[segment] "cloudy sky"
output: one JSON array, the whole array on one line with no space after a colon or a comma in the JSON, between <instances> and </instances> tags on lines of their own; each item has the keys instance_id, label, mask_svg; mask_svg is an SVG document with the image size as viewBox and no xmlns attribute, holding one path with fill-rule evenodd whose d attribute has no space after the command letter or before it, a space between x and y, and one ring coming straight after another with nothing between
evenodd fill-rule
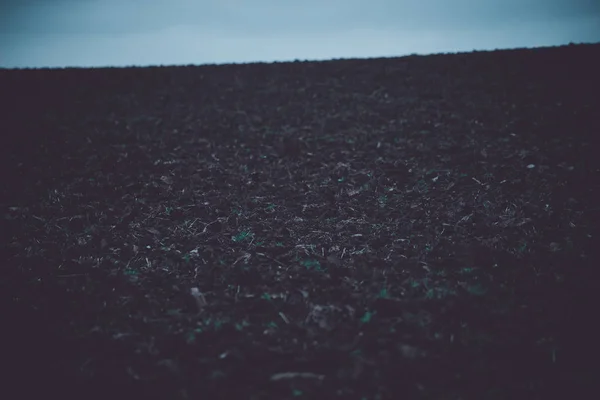
<instances>
[{"instance_id":1,"label":"cloudy sky","mask_svg":"<svg viewBox=\"0 0 600 400\"><path fill-rule=\"evenodd\" d=\"M315 60L341 58L399 56L414 53L423 54L522 47L552 46L571 43L600 43L600 0L255 0L1 0L0 5L0 68L33 67L163 65L299 60Z\"/></svg>"}]
</instances>

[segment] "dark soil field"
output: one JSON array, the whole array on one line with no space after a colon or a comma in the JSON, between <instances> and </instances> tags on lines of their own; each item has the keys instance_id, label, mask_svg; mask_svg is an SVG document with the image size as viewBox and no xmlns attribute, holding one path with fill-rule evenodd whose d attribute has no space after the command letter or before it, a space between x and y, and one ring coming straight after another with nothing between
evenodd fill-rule
<instances>
[{"instance_id":1,"label":"dark soil field","mask_svg":"<svg viewBox=\"0 0 600 400\"><path fill-rule=\"evenodd\" d=\"M0 70L1 177L0 204L2 213L0 290L3 390L19 390L6 399L80 398L125 399L521 399L588 398L598 380L600 165L597 137L600 132L600 44L547 48L372 59L138 68Z\"/></svg>"}]
</instances>

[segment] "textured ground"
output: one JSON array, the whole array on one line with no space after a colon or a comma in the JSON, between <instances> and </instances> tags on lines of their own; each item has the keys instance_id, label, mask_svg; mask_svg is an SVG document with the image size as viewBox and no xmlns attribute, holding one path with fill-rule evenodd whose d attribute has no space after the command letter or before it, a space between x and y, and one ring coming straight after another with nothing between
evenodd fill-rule
<instances>
[{"instance_id":1,"label":"textured ground","mask_svg":"<svg viewBox=\"0 0 600 400\"><path fill-rule=\"evenodd\" d=\"M219 396L253 399L317 398L396 399L495 399L570 396L591 388L598 370L593 348L598 336L591 305L598 301L599 165L596 137L599 132L600 44L554 48L362 60L158 68L38 70L0 70L1 175L2 243L0 286L4 356L12 374L6 379L25 394L36 392L104 398L115 390L141 398L215 398Z\"/></svg>"}]
</instances>

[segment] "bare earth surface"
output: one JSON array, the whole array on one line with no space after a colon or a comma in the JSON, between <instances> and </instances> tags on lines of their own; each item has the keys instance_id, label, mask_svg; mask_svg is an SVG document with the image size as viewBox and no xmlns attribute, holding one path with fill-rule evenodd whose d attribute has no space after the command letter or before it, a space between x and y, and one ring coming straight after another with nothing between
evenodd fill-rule
<instances>
[{"instance_id":1,"label":"bare earth surface","mask_svg":"<svg viewBox=\"0 0 600 400\"><path fill-rule=\"evenodd\" d=\"M574 398L592 389L597 380L598 294L600 156L597 142L600 131L600 45L577 45L556 48L321 62L112 69L0 70L1 178L1 267L2 357L9 370L3 378L25 399L37 394L54 398L275 399L521 399Z\"/></svg>"}]
</instances>

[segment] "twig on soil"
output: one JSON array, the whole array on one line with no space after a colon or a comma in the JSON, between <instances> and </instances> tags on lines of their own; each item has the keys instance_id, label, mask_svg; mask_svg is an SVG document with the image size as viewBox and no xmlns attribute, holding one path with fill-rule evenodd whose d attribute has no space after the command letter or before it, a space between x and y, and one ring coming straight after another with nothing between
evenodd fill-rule
<instances>
[{"instance_id":1,"label":"twig on soil","mask_svg":"<svg viewBox=\"0 0 600 400\"><path fill-rule=\"evenodd\" d=\"M279 312L279 315L286 324L289 324L290 322L286 315L282 312Z\"/></svg>"},{"instance_id":2,"label":"twig on soil","mask_svg":"<svg viewBox=\"0 0 600 400\"><path fill-rule=\"evenodd\" d=\"M55 277L59 278L70 278L75 277L86 276L89 274L85 273L79 273L81 274L76 274L58 275Z\"/></svg>"},{"instance_id":3,"label":"twig on soil","mask_svg":"<svg viewBox=\"0 0 600 400\"><path fill-rule=\"evenodd\" d=\"M323 375L306 372L286 372L282 373L278 373L271 376L270 381L277 381L285 379L303 378L308 379L317 379L322 380L326 377Z\"/></svg>"},{"instance_id":4,"label":"twig on soil","mask_svg":"<svg viewBox=\"0 0 600 400\"><path fill-rule=\"evenodd\" d=\"M198 309L198 313L200 313L203 308L203 307L207 305L207 302L204 296L199 290L196 286L193 289L192 287L190 292L191 294L194 298L196 302Z\"/></svg>"},{"instance_id":5,"label":"twig on soil","mask_svg":"<svg viewBox=\"0 0 600 400\"><path fill-rule=\"evenodd\" d=\"M286 265L284 264L278 260L271 257L263 253L259 253L257 252L256 254L264 257L269 259L279 264L280 265L285 267Z\"/></svg>"}]
</instances>

